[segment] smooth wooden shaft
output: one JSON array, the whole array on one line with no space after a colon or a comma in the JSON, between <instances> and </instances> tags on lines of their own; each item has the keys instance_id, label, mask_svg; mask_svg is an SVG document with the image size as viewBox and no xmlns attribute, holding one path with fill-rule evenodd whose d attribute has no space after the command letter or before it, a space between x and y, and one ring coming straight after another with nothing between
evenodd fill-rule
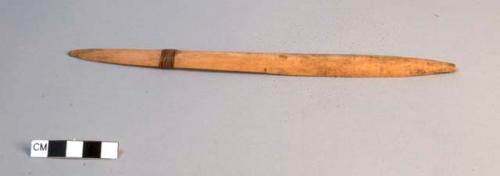
<instances>
[{"instance_id":1,"label":"smooth wooden shaft","mask_svg":"<svg viewBox=\"0 0 500 176\"><path fill-rule=\"evenodd\" d=\"M174 68L204 70L221 71L244 72L286 75L307 76L328 76L351 77L367 77L412 76L452 72L454 69L454 65L447 63L430 60L387 56L345 55L313 54L280 54L258 53L224 52L183 51L178 51L175 56Z\"/></svg>"}]
</instances>

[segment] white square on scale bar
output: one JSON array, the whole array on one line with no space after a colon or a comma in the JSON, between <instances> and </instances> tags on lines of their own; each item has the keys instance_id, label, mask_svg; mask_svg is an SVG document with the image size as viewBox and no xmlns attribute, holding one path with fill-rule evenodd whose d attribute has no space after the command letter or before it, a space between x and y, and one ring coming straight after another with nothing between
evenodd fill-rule
<instances>
[{"instance_id":1,"label":"white square on scale bar","mask_svg":"<svg viewBox=\"0 0 500 176\"><path fill-rule=\"evenodd\" d=\"M77 158L81 158L83 155L83 141L67 141L66 144L66 157Z\"/></svg>"},{"instance_id":2,"label":"white square on scale bar","mask_svg":"<svg viewBox=\"0 0 500 176\"><path fill-rule=\"evenodd\" d=\"M117 159L118 155L118 143L116 142L102 142L101 145L101 158L108 159Z\"/></svg>"}]
</instances>

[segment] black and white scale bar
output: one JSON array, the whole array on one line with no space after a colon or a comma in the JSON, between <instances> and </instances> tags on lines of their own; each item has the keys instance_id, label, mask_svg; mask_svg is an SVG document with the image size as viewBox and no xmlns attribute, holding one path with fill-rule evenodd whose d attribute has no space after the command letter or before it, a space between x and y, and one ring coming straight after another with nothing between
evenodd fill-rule
<instances>
[{"instance_id":1,"label":"black and white scale bar","mask_svg":"<svg viewBox=\"0 0 500 176\"><path fill-rule=\"evenodd\" d=\"M118 155L118 142L89 141L63 140L33 140L31 143L31 157L52 157L75 158L90 158L113 159L117 159Z\"/></svg>"}]
</instances>

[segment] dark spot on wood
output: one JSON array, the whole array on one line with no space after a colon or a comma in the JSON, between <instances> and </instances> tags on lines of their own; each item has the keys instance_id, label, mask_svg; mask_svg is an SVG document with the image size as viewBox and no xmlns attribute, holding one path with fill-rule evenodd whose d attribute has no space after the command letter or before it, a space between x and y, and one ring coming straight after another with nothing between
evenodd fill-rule
<instances>
[{"instance_id":1,"label":"dark spot on wood","mask_svg":"<svg viewBox=\"0 0 500 176\"><path fill-rule=\"evenodd\" d=\"M426 65L429 66L433 66L436 65L432 62L426 62Z\"/></svg>"},{"instance_id":2,"label":"dark spot on wood","mask_svg":"<svg viewBox=\"0 0 500 176\"><path fill-rule=\"evenodd\" d=\"M289 57L286 55L279 55L279 58L286 59Z\"/></svg>"},{"instance_id":3,"label":"dark spot on wood","mask_svg":"<svg viewBox=\"0 0 500 176\"><path fill-rule=\"evenodd\" d=\"M423 75L427 72L425 70L421 69L416 69L415 72L417 75Z\"/></svg>"}]
</instances>

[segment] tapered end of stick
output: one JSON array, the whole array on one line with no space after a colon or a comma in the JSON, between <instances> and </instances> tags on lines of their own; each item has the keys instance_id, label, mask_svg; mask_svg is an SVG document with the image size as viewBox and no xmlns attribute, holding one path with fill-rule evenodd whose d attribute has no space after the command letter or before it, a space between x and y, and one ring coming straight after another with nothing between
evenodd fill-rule
<instances>
[{"instance_id":1,"label":"tapered end of stick","mask_svg":"<svg viewBox=\"0 0 500 176\"><path fill-rule=\"evenodd\" d=\"M79 54L81 53L81 50L72 50L68 52L68 55L76 58L79 58Z\"/></svg>"},{"instance_id":2,"label":"tapered end of stick","mask_svg":"<svg viewBox=\"0 0 500 176\"><path fill-rule=\"evenodd\" d=\"M456 71L456 65L452 63L449 63L445 62L444 64L446 65L444 69L444 73L451 73Z\"/></svg>"},{"instance_id":3,"label":"tapered end of stick","mask_svg":"<svg viewBox=\"0 0 500 176\"><path fill-rule=\"evenodd\" d=\"M436 74L451 73L452 73L456 71L456 67L455 64L446 62L438 61L427 61L424 67L424 69L417 69L416 68L417 72L424 70L425 70L423 74L422 75ZM419 74L421 73L416 73Z\"/></svg>"},{"instance_id":4,"label":"tapered end of stick","mask_svg":"<svg viewBox=\"0 0 500 176\"><path fill-rule=\"evenodd\" d=\"M160 62L161 50L151 50L129 49L75 49L77 50L72 50L67 54L73 57L85 60L91 61L108 63L115 64L128 65L148 67L160 67Z\"/></svg>"}]
</instances>

